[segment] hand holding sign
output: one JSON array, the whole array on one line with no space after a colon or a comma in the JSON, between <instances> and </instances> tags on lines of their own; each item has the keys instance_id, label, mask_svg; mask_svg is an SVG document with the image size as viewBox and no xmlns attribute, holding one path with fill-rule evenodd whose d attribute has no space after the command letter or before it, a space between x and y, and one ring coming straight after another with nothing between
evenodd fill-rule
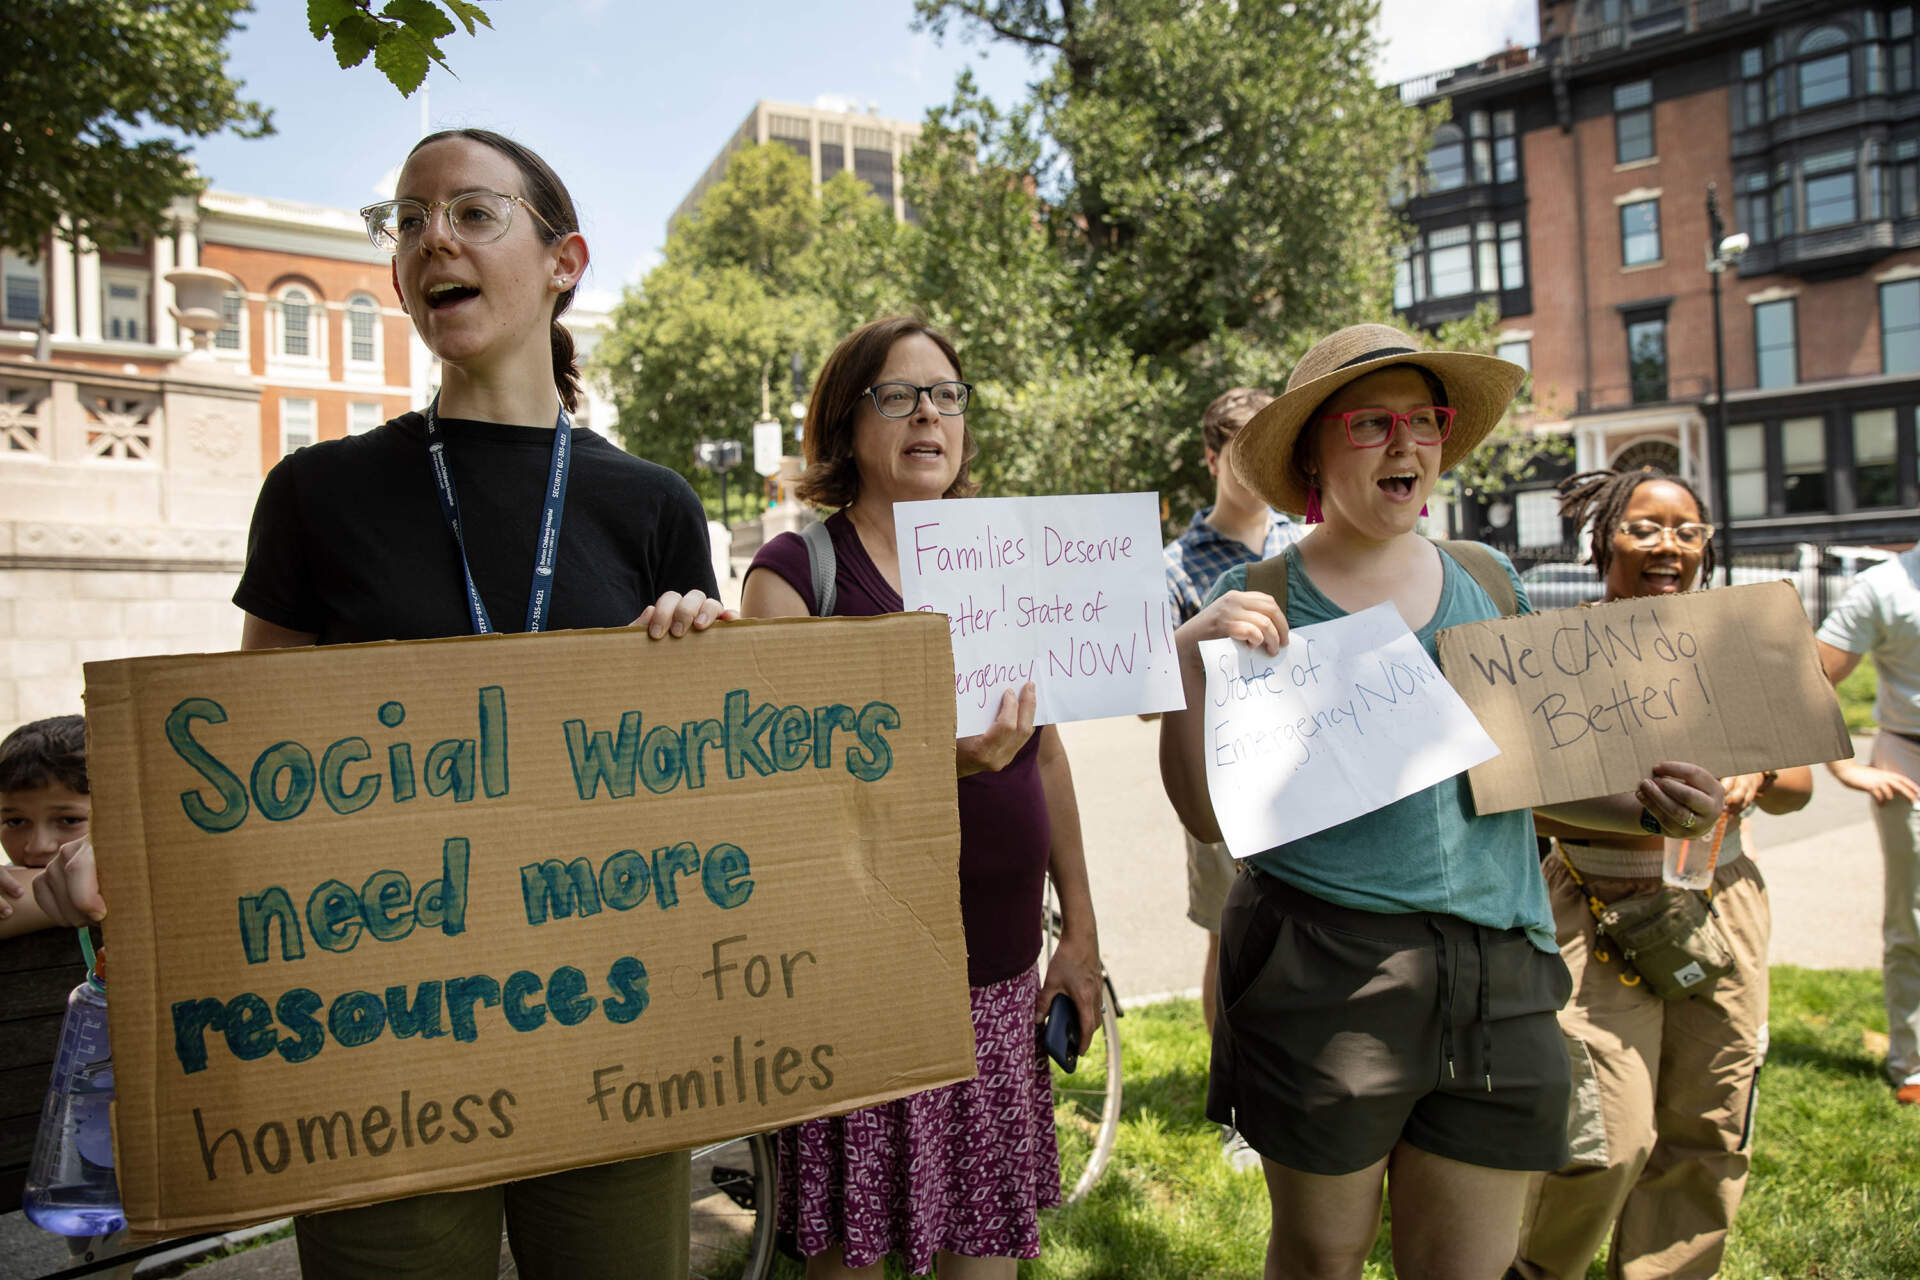
<instances>
[{"instance_id":1,"label":"hand holding sign","mask_svg":"<svg viewBox=\"0 0 1920 1280\"><path fill-rule=\"evenodd\" d=\"M1204 640L1198 646L1207 672L1203 748L1210 797L1223 836L1235 857L1248 857L1382 807L1498 754L1494 746L1389 603L1344 618L1293 630L1277 656L1224 639Z\"/></svg>"}]
</instances>

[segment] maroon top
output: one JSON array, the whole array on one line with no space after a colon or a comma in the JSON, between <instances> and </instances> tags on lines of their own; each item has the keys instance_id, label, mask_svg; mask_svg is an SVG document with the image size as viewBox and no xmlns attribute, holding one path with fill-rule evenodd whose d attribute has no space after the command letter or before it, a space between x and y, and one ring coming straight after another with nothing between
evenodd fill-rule
<instances>
[{"instance_id":1,"label":"maroon top","mask_svg":"<svg viewBox=\"0 0 1920 1280\"><path fill-rule=\"evenodd\" d=\"M1019 975L1034 963L1040 947L1042 890L1050 856L1049 817L1037 759L1040 734L1036 732L1002 771L977 773L957 781L961 844L959 871L961 907L971 986L985 986ZM903 601L865 551L850 520L842 511L826 520L836 553L836 615L865 616L903 611ZM748 572L763 568L777 574L799 594L811 613L817 608L806 546L799 534L783 533L761 547Z\"/></svg>"}]
</instances>

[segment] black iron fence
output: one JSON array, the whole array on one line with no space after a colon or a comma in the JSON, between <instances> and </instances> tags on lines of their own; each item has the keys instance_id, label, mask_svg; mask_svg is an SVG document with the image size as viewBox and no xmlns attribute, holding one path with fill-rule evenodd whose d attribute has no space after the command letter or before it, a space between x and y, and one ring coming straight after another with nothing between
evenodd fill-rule
<instances>
[{"instance_id":1,"label":"black iron fence","mask_svg":"<svg viewBox=\"0 0 1920 1280\"><path fill-rule=\"evenodd\" d=\"M1811 621L1818 625L1862 569L1889 557L1892 553L1869 547L1800 543L1769 547L1738 546L1733 557L1732 586L1785 579L1794 583ZM1567 544L1549 547L1507 548L1535 610L1561 608L1601 599L1605 589L1591 565L1583 562L1586 546ZM1725 583L1725 571L1717 565L1708 587L1717 588Z\"/></svg>"}]
</instances>

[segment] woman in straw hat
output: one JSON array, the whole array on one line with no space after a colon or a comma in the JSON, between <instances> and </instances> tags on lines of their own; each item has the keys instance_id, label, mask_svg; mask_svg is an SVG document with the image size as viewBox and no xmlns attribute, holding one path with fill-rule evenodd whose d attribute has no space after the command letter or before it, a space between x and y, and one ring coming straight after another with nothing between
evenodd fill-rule
<instances>
[{"instance_id":1,"label":"woman in straw hat","mask_svg":"<svg viewBox=\"0 0 1920 1280\"><path fill-rule=\"evenodd\" d=\"M1554 1014L1569 994L1527 811L1476 815L1464 777L1456 776L1368 814L1248 858L1225 907L1208 1117L1236 1127L1262 1156L1273 1211L1267 1277L1358 1277L1377 1233L1384 1183L1391 1188L1396 1272L1409 1280L1498 1277L1513 1256L1529 1171L1559 1168L1566 1156L1568 1062ZM1525 373L1517 365L1476 354L1424 351L1404 333L1383 325L1355 325L1321 340L1302 358L1283 395L1248 422L1229 451L1238 477L1277 508L1322 526L1283 554L1287 604L1246 588L1245 566L1222 575L1204 609L1175 633L1189 708L1200 706L1206 687L1197 644L1224 636L1278 654L1292 625L1308 625L1391 602L1431 655L1439 629L1499 616L1498 595L1531 610L1509 562L1490 549L1468 546L1451 555L1414 531L1431 489L1498 421ZM1696 764L1662 763L1633 792L1553 807L1552 814L1594 830L1687 832L1724 805L1720 782ZM1163 719L1161 753L1166 788L1188 830L1201 840L1221 839L1205 785L1201 716L1187 710Z\"/></svg>"}]
</instances>

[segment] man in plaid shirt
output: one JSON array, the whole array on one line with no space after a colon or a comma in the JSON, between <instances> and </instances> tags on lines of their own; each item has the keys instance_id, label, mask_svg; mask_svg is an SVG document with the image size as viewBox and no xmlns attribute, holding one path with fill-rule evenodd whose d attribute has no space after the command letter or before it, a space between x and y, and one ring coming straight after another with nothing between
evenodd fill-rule
<instances>
[{"instance_id":1,"label":"man in plaid shirt","mask_svg":"<svg viewBox=\"0 0 1920 1280\"><path fill-rule=\"evenodd\" d=\"M1274 396L1262 390L1240 387L1225 391L1210 404L1201 419L1205 459L1217 487L1215 504L1194 514L1187 529L1164 549L1167 584L1176 626L1197 614L1219 574L1232 567L1276 556L1306 532L1284 514L1272 510L1237 479L1223 456L1229 440ZM1186 834L1190 919L1209 933L1201 988L1204 1019L1210 1034L1215 1021L1220 915L1236 869L1225 844L1203 843ZM1224 1135L1226 1159L1236 1169L1256 1168L1259 1156L1231 1131Z\"/></svg>"}]
</instances>

